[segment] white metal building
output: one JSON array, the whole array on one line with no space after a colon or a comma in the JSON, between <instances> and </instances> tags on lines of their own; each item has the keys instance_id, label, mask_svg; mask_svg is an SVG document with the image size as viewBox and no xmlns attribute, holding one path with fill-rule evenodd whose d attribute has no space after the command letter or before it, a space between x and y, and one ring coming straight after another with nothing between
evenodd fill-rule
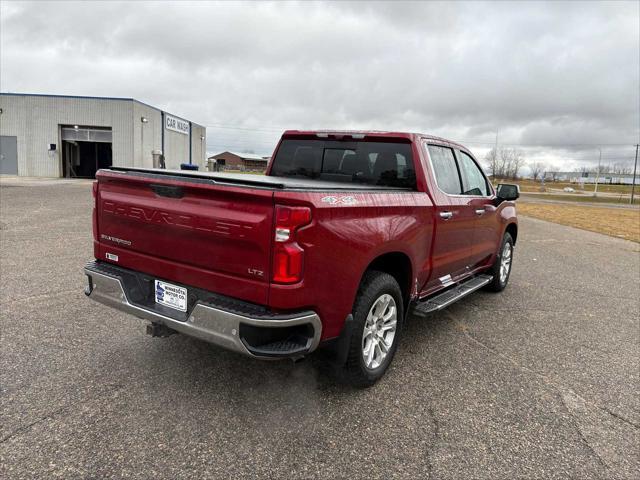
<instances>
[{"instance_id":1,"label":"white metal building","mask_svg":"<svg viewBox=\"0 0 640 480\"><path fill-rule=\"evenodd\" d=\"M640 175L627 174L621 173L602 173L598 175L594 172L555 172L549 171L544 174L546 180L564 181L574 183L595 184L597 175L597 183L602 184L622 184L631 185L635 182L636 186L640 184Z\"/></svg>"},{"instance_id":2,"label":"white metal building","mask_svg":"<svg viewBox=\"0 0 640 480\"><path fill-rule=\"evenodd\" d=\"M163 161L166 168L179 168L182 163L196 164L202 169L205 161L206 131L205 127L130 98L117 98L5 93L0 93L0 174L41 177L93 177L97 169L112 166L152 167Z\"/></svg>"}]
</instances>

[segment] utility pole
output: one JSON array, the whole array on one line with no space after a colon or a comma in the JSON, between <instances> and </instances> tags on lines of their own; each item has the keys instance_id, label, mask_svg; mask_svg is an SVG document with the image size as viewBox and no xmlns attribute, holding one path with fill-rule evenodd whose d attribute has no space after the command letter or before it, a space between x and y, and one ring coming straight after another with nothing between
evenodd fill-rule
<instances>
[{"instance_id":1,"label":"utility pole","mask_svg":"<svg viewBox=\"0 0 640 480\"><path fill-rule=\"evenodd\" d=\"M496 137L495 142L493 159L492 170L492 174L495 181L496 175L497 164L498 148L498 129L496 129Z\"/></svg>"},{"instance_id":2,"label":"utility pole","mask_svg":"<svg viewBox=\"0 0 640 480\"><path fill-rule=\"evenodd\" d=\"M630 203L633 205L636 176L637 167L638 159L638 152L639 144L636 144L636 151L635 156L634 169L632 181L632 187Z\"/></svg>"},{"instance_id":3,"label":"utility pole","mask_svg":"<svg viewBox=\"0 0 640 480\"><path fill-rule=\"evenodd\" d=\"M601 148L598 148L599 152L599 159L598 166L596 174L595 182L594 197L597 196L598 182L599 177L600 173L601 165Z\"/></svg>"}]
</instances>

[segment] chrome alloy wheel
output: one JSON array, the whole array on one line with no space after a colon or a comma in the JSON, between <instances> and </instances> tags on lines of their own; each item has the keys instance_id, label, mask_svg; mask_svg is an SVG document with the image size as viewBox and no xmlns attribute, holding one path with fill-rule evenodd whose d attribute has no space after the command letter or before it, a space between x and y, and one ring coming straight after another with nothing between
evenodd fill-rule
<instances>
[{"instance_id":1,"label":"chrome alloy wheel","mask_svg":"<svg viewBox=\"0 0 640 480\"><path fill-rule=\"evenodd\" d=\"M375 301L370 309L365 322L362 339L362 354L365 366L369 369L374 369L379 367L387 356L392 346L396 332L397 322L397 309L395 300L390 294L383 294Z\"/></svg>"},{"instance_id":2,"label":"chrome alloy wheel","mask_svg":"<svg viewBox=\"0 0 640 480\"><path fill-rule=\"evenodd\" d=\"M501 257L500 266L500 282L505 283L507 279L511 267L512 257L512 245L507 241L504 245Z\"/></svg>"}]
</instances>

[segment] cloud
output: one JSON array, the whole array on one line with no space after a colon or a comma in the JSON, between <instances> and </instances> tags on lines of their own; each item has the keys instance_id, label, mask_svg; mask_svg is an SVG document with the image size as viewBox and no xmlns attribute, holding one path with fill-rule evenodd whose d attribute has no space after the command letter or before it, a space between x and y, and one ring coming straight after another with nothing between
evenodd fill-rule
<instances>
[{"instance_id":1,"label":"cloud","mask_svg":"<svg viewBox=\"0 0 640 480\"><path fill-rule=\"evenodd\" d=\"M282 128L367 128L421 131L460 140L481 156L495 138L497 128L502 142L515 144L532 155L557 156L560 163L593 161L596 144L605 145L611 156L630 157L631 145L638 142L640 124L639 11L638 2L469 3L453 2L215 3L193 2L16 3L3 1L0 5L0 90L5 91L134 97L208 126L208 151L231 149L270 153Z\"/></svg>"}]
</instances>

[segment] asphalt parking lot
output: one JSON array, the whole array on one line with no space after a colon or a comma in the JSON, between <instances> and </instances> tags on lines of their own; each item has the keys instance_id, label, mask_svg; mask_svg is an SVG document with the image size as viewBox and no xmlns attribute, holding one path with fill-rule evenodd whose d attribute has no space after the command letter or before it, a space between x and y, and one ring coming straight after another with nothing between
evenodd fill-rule
<instances>
[{"instance_id":1,"label":"asphalt parking lot","mask_svg":"<svg viewBox=\"0 0 640 480\"><path fill-rule=\"evenodd\" d=\"M300 363L254 361L179 335L160 340L146 336L143 322L85 299L82 265L91 258L91 184L57 182L5 185L0 188L1 359L0 477L5 478L412 478L455 479L572 478L637 478L640 471L640 245L630 242L523 217L510 284L504 294L477 293L433 317L412 319L404 332L397 357L383 381L369 390L355 390L334 383L317 358Z\"/></svg>"}]
</instances>

